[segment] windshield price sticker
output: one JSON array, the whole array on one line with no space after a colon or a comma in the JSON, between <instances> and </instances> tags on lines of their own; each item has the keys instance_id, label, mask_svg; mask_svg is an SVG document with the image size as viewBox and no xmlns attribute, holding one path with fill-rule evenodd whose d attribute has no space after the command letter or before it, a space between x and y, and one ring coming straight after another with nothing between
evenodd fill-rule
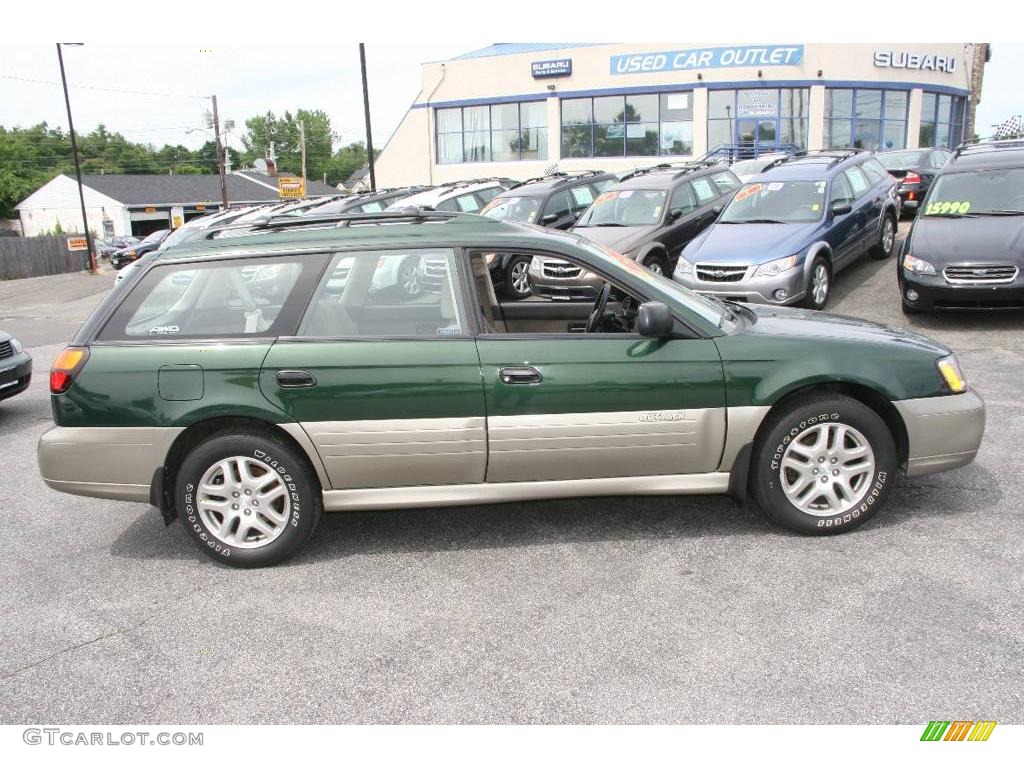
<instances>
[{"instance_id":1,"label":"windshield price sticker","mask_svg":"<svg viewBox=\"0 0 1024 768\"><path fill-rule=\"evenodd\" d=\"M967 214L971 207L970 201L937 201L928 204L925 213L927 215Z\"/></svg>"},{"instance_id":2,"label":"windshield price sticker","mask_svg":"<svg viewBox=\"0 0 1024 768\"><path fill-rule=\"evenodd\" d=\"M633 193L633 190L627 190L619 193L620 197L625 199L631 197Z\"/></svg>"},{"instance_id":3,"label":"windshield price sticker","mask_svg":"<svg viewBox=\"0 0 1024 768\"><path fill-rule=\"evenodd\" d=\"M619 192L604 192L595 200L595 204L600 204L614 199L618 196Z\"/></svg>"},{"instance_id":4,"label":"windshield price sticker","mask_svg":"<svg viewBox=\"0 0 1024 768\"><path fill-rule=\"evenodd\" d=\"M759 193L765 189L764 185L760 183L756 183L748 186L742 189L735 195L735 199L737 202Z\"/></svg>"},{"instance_id":5,"label":"windshield price sticker","mask_svg":"<svg viewBox=\"0 0 1024 768\"><path fill-rule=\"evenodd\" d=\"M784 186L782 182L773 182L769 183L767 187L768 191L777 191L781 190Z\"/></svg>"}]
</instances>

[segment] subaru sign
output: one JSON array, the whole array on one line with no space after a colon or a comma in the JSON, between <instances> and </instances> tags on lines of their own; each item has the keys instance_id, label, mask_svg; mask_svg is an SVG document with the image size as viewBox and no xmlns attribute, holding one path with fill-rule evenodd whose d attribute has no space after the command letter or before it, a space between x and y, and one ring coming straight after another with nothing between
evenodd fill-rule
<instances>
[{"instance_id":1,"label":"subaru sign","mask_svg":"<svg viewBox=\"0 0 1024 768\"><path fill-rule=\"evenodd\" d=\"M567 76L572 74L572 58L562 58L550 60L532 62L531 67L531 73L533 78L541 78L563 76Z\"/></svg>"},{"instance_id":2,"label":"subaru sign","mask_svg":"<svg viewBox=\"0 0 1024 768\"><path fill-rule=\"evenodd\" d=\"M803 61L804 45L789 45L785 46L737 46L687 49L670 51L612 56L610 60L610 74L618 75L665 72L700 69L738 67L798 66Z\"/></svg>"}]
</instances>

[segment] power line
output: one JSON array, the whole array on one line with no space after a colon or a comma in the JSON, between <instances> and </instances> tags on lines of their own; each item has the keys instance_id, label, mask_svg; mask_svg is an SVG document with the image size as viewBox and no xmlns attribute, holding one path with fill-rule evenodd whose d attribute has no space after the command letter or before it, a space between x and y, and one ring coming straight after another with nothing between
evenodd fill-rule
<instances>
[{"instance_id":1,"label":"power line","mask_svg":"<svg viewBox=\"0 0 1024 768\"><path fill-rule=\"evenodd\" d=\"M75 88L106 92L159 97L184 98L203 100L209 100L211 96L203 96L192 94L177 94L121 89L84 85L73 85L69 84L69 88ZM59 87L62 85L58 82L17 76L5 75L0 75L0 79L4 79L39 84L53 85Z\"/></svg>"}]
</instances>

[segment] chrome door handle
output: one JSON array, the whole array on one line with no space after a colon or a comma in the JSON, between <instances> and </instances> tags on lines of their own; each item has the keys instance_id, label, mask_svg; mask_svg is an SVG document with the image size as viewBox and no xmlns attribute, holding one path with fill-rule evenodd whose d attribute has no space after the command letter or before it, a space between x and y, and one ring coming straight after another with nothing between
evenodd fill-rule
<instances>
[{"instance_id":1,"label":"chrome door handle","mask_svg":"<svg viewBox=\"0 0 1024 768\"><path fill-rule=\"evenodd\" d=\"M316 385L316 380L309 372L301 370L279 370L276 374L276 380L278 385L283 388L295 388L312 387Z\"/></svg>"},{"instance_id":2,"label":"chrome door handle","mask_svg":"<svg viewBox=\"0 0 1024 768\"><path fill-rule=\"evenodd\" d=\"M499 372L500 380L506 384L539 384L543 379L541 373L535 368L531 366L516 366L512 367L502 367Z\"/></svg>"}]
</instances>

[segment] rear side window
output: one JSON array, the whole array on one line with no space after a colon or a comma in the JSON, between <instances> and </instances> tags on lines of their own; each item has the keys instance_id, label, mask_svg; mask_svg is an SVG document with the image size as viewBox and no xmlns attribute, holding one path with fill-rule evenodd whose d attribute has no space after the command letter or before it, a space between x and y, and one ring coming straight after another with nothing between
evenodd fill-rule
<instances>
[{"instance_id":1,"label":"rear side window","mask_svg":"<svg viewBox=\"0 0 1024 768\"><path fill-rule=\"evenodd\" d=\"M379 212L383 210L383 206L381 202L377 201L366 203L358 207L359 212L370 213Z\"/></svg>"},{"instance_id":2,"label":"rear side window","mask_svg":"<svg viewBox=\"0 0 1024 768\"><path fill-rule=\"evenodd\" d=\"M100 335L100 340L179 339L205 339L212 338L280 335L295 320L322 261L322 257L311 258L240 260L203 263L159 265L149 271L117 310Z\"/></svg>"},{"instance_id":3,"label":"rear side window","mask_svg":"<svg viewBox=\"0 0 1024 768\"><path fill-rule=\"evenodd\" d=\"M693 189L697 197L698 205L704 205L719 195L714 188L709 178L705 177L697 179L692 182Z\"/></svg>"},{"instance_id":4,"label":"rear side window","mask_svg":"<svg viewBox=\"0 0 1024 768\"><path fill-rule=\"evenodd\" d=\"M551 216L559 218L569 215L573 208L573 203L572 199L567 191L560 191L551 196L545 206L544 213L544 218L546 219Z\"/></svg>"},{"instance_id":5,"label":"rear side window","mask_svg":"<svg viewBox=\"0 0 1024 768\"><path fill-rule=\"evenodd\" d=\"M454 252L449 249L403 249L384 251L347 252L334 255L318 285L299 328L299 335L307 337L420 337L431 338L464 335L465 325L457 299L458 289Z\"/></svg>"},{"instance_id":6,"label":"rear side window","mask_svg":"<svg viewBox=\"0 0 1024 768\"><path fill-rule=\"evenodd\" d=\"M741 184L738 178L731 172L716 173L711 177L724 195L739 188Z\"/></svg>"},{"instance_id":7,"label":"rear side window","mask_svg":"<svg viewBox=\"0 0 1024 768\"><path fill-rule=\"evenodd\" d=\"M459 211L466 212L478 212L482 207L478 198L473 194L467 194L457 197L455 201Z\"/></svg>"},{"instance_id":8,"label":"rear side window","mask_svg":"<svg viewBox=\"0 0 1024 768\"><path fill-rule=\"evenodd\" d=\"M869 186L867 179L859 167L852 167L845 170L843 173L849 183L854 199L860 198L868 190Z\"/></svg>"},{"instance_id":9,"label":"rear side window","mask_svg":"<svg viewBox=\"0 0 1024 768\"><path fill-rule=\"evenodd\" d=\"M593 201L594 195L589 185L582 185L572 189L571 193L574 203L574 210L582 210L589 206Z\"/></svg>"}]
</instances>

